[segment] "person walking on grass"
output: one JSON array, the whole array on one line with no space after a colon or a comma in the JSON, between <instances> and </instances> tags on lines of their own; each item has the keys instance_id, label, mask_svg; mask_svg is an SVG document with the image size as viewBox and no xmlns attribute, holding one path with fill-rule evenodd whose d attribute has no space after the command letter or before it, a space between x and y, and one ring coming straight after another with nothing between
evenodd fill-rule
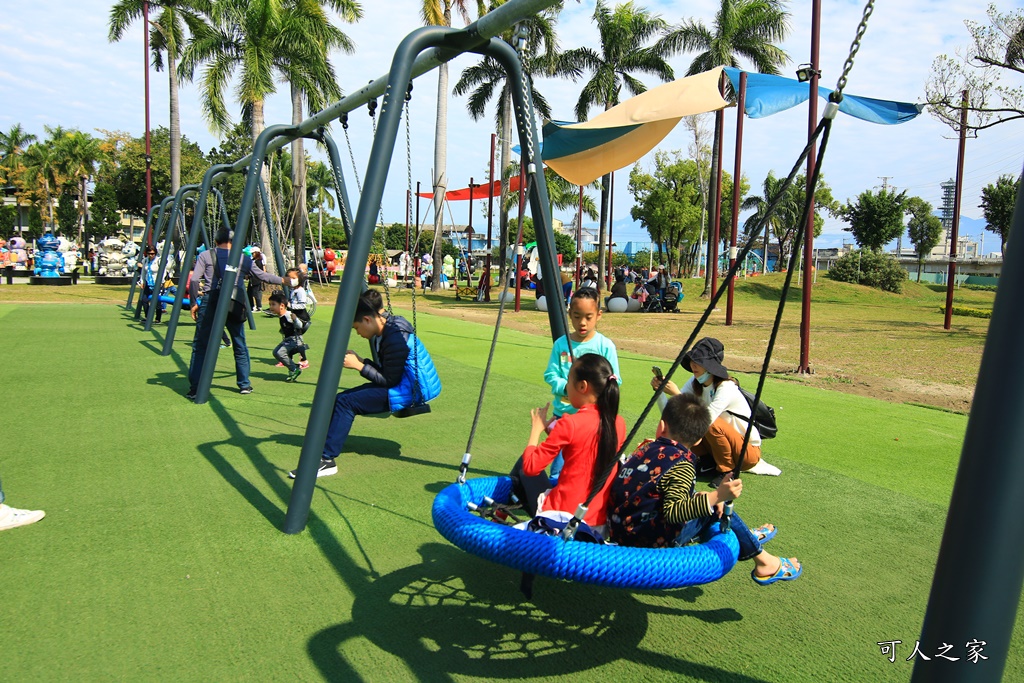
<instances>
[{"instance_id":1,"label":"person walking on grass","mask_svg":"<svg viewBox=\"0 0 1024 683\"><path fill-rule=\"evenodd\" d=\"M193 318L197 323L188 375L190 385L186 398L191 400L195 398L210 335L212 331L214 316L204 314L214 311L221 294L220 286L227 266L233 233L226 228L221 228L215 235L216 248L202 252L196 261L190 294L193 305L191 310ZM246 319L244 303L240 314L229 312L225 325L230 335L234 354L237 385L241 394L250 394L253 390L249 377L250 359L245 337L244 326ZM238 270L235 286L238 290L238 303L245 300L244 283L250 274L266 284L283 285L282 277L265 272L254 265L251 258L244 254ZM202 311L197 303L199 281L210 283L202 304Z\"/></svg>"}]
</instances>

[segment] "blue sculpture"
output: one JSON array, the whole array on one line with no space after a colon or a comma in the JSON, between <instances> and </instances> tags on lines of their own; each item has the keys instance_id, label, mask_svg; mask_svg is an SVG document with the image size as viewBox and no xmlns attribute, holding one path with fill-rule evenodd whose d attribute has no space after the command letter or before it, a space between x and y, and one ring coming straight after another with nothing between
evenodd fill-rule
<instances>
[{"instance_id":1,"label":"blue sculpture","mask_svg":"<svg viewBox=\"0 0 1024 683\"><path fill-rule=\"evenodd\" d=\"M34 272L37 276L49 278L62 277L64 266L64 259L58 251L60 240L48 231L37 242L38 251L34 260Z\"/></svg>"}]
</instances>

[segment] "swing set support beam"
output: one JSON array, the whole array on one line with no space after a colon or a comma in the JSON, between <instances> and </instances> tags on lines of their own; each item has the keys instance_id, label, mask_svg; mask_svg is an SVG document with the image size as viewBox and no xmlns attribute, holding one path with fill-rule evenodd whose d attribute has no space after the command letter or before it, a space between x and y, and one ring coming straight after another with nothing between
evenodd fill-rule
<instances>
[{"instance_id":1,"label":"swing set support beam","mask_svg":"<svg viewBox=\"0 0 1024 683\"><path fill-rule=\"evenodd\" d=\"M171 257L177 221L182 218L183 212L182 205L186 196L195 192L201 186L194 184L190 184L181 186L174 196L171 214L164 227L163 236L164 243L161 250L157 276L155 280L144 327L144 331L151 331L156 311L160 304L159 298L160 290L166 274L168 261Z\"/></svg>"},{"instance_id":2,"label":"swing set support beam","mask_svg":"<svg viewBox=\"0 0 1024 683\"><path fill-rule=\"evenodd\" d=\"M158 243L162 231L164 231L166 212L167 206L174 202L174 196L168 196L161 201L156 221L152 228L148 230L144 237L139 255L141 257L149 243L150 238L154 247ZM142 301L143 292L140 292L139 300L136 306L134 318L137 320L141 319ZM138 280L142 273L138 268L137 272L133 274L134 278L133 283ZM131 291L129 297L129 308L131 301Z\"/></svg>"},{"instance_id":3,"label":"swing set support beam","mask_svg":"<svg viewBox=\"0 0 1024 683\"><path fill-rule=\"evenodd\" d=\"M154 219L158 209L157 205L153 205L149 211L141 242L140 253L143 253L148 240L152 232ZM131 310L134 296L138 280L137 273L131 273L132 279L128 297L125 308ZM133 241L131 236L129 236L129 241Z\"/></svg>"},{"instance_id":4,"label":"swing set support beam","mask_svg":"<svg viewBox=\"0 0 1024 683\"><path fill-rule=\"evenodd\" d=\"M528 86L515 50L501 40L482 38L475 23L462 31L441 27L424 27L413 32L402 41L395 54L387 80L378 126L350 241L348 255L330 328L283 531L290 534L300 533L306 526L317 474L342 372L342 350L347 349L358 297L363 285L363 271L368 260L377 212L381 201L404 107L404 99L421 52L433 48L446 59L468 51L492 56L504 66L512 83L515 112L526 163L532 176L530 202L537 225L542 269L549 282L559 282L545 180L536 163L535 142L538 138ZM563 336L567 330L562 307L551 306L549 312L553 336ZM258 140L253 158L264 152ZM539 8L546 3L534 2Z\"/></svg>"}]
</instances>

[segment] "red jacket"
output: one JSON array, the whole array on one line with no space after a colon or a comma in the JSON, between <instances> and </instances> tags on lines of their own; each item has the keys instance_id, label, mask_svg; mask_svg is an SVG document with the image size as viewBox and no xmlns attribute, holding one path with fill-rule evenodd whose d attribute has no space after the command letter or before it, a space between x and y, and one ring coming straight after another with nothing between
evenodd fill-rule
<instances>
[{"instance_id":1,"label":"red jacket","mask_svg":"<svg viewBox=\"0 0 1024 683\"><path fill-rule=\"evenodd\" d=\"M582 406L577 413L561 417L544 442L537 446L528 446L523 453L523 473L530 476L540 474L555 458L561 450L565 462L558 483L545 499L541 510L557 510L574 513L580 503L585 502L590 492L597 454L597 443L600 419L596 404ZM615 478L612 472L601 491L590 504L584 522L595 527L605 524L607 503L610 485ZM624 441L626 432L624 420L621 416L616 416L617 446Z\"/></svg>"}]
</instances>

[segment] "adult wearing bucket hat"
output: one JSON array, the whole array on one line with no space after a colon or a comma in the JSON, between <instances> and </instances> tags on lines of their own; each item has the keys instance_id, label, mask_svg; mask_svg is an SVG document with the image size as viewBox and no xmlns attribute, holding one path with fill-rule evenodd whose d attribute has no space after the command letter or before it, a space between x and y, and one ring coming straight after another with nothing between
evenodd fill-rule
<instances>
[{"instance_id":1,"label":"adult wearing bucket hat","mask_svg":"<svg viewBox=\"0 0 1024 683\"><path fill-rule=\"evenodd\" d=\"M664 393L668 396L683 393L695 395L707 406L712 418L712 424L701 441L691 449L705 461L711 457L718 477L734 469L739 461L739 456L751 411L736 382L732 380L724 363L724 345L718 339L706 337L699 340L684 356L681 366L694 375L680 389L672 382L667 382ZM755 425L751 431L751 435L742 464L742 469L765 474L780 474L779 469L761 461L761 437ZM656 377L651 385L656 388L660 382Z\"/></svg>"}]
</instances>

